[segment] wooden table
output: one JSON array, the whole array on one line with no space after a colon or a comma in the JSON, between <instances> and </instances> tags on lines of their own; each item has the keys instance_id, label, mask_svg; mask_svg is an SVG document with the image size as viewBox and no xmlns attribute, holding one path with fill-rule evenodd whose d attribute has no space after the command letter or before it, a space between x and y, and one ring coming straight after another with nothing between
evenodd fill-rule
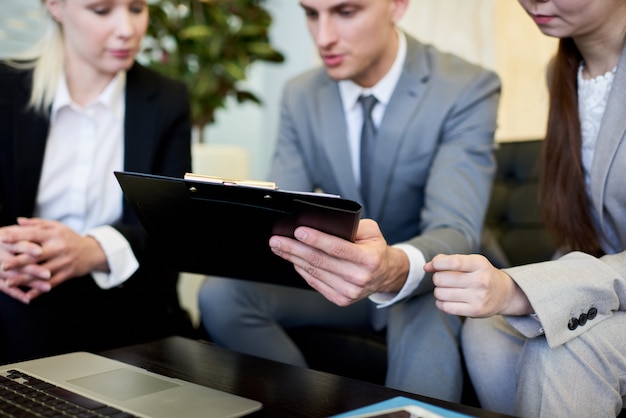
<instances>
[{"instance_id":1,"label":"wooden table","mask_svg":"<svg viewBox=\"0 0 626 418\"><path fill-rule=\"evenodd\" d=\"M249 416L280 418L312 417L321 418L344 412L397 396L405 396L477 417L504 417L502 415L468 406L451 403L408 393L357 380L284 364L238 353L218 347L210 343L179 337L171 337L148 343L105 351L100 354L158 373L185 380L263 402L263 409Z\"/></svg>"}]
</instances>

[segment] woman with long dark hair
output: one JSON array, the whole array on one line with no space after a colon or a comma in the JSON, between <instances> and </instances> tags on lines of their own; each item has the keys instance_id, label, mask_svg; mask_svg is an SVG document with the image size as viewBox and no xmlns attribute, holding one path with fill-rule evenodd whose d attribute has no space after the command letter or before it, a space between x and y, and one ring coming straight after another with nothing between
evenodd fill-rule
<instances>
[{"instance_id":1,"label":"woman with long dark hair","mask_svg":"<svg viewBox=\"0 0 626 418\"><path fill-rule=\"evenodd\" d=\"M560 246L559 257L547 262L498 270L480 255L439 255L424 267L433 274L438 307L445 312L469 317L463 327L462 342L466 363L481 404L485 408L521 416L608 417L621 412L626 391L626 197L626 0L518 0L544 34L560 38L558 52L550 67L549 82L550 105L548 125L541 164L541 199L546 222Z\"/></svg>"}]
</instances>

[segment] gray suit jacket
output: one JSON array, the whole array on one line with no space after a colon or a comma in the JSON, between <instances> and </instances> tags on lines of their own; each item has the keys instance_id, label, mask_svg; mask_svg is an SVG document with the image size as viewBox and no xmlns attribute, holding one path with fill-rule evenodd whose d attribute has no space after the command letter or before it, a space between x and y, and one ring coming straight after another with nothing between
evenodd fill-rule
<instances>
[{"instance_id":1,"label":"gray suit jacket","mask_svg":"<svg viewBox=\"0 0 626 418\"><path fill-rule=\"evenodd\" d=\"M495 165L493 154L493 142L501 83L495 74L408 37L407 59L378 131L370 195L372 202L370 212L364 215L377 221L389 244L408 242L421 250L427 260L440 253L469 253L477 251L481 229L491 189ZM347 128L337 82L329 78L323 68L318 68L291 80L284 89L279 135L269 177L283 189L309 191L317 188L357 201L362 201L359 189L354 179L347 137ZM432 290L432 280L423 280L418 292Z\"/></svg>"},{"instance_id":2,"label":"gray suit jacket","mask_svg":"<svg viewBox=\"0 0 626 418\"><path fill-rule=\"evenodd\" d=\"M626 48L622 55L608 100L598 137L591 172L591 191L592 203L598 215L598 230L604 250L608 255L598 259L582 253L573 253L554 261L518 267L506 270L526 294L541 322L527 317L509 317L509 322L529 338L545 333L550 348L555 348L593 329L595 325L609 319L618 312L626 310L626 187L624 182L626 177ZM616 232L616 242L612 245L608 244L604 232L607 228ZM586 315L584 324L573 327L571 321L573 317L579 319L582 314ZM622 346L626 347L626 331L622 336ZM598 312L590 317L588 313L593 309Z\"/></svg>"}]
</instances>

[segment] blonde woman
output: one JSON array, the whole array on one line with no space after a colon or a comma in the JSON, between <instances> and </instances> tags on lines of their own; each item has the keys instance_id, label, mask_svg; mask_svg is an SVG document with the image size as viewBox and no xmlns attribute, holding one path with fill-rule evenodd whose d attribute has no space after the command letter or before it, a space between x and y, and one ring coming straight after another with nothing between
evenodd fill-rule
<instances>
[{"instance_id":1,"label":"blonde woman","mask_svg":"<svg viewBox=\"0 0 626 418\"><path fill-rule=\"evenodd\" d=\"M164 270L151 254L149 242L125 201L113 174L117 169L180 177L191 168L189 107L187 92L182 84L165 78L137 64L135 58L148 25L148 8L145 0L44 0L49 27L35 48L0 65L0 363L75 350L94 350L151 339L177 332L184 323L176 292L176 272Z\"/></svg>"}]
</instances>

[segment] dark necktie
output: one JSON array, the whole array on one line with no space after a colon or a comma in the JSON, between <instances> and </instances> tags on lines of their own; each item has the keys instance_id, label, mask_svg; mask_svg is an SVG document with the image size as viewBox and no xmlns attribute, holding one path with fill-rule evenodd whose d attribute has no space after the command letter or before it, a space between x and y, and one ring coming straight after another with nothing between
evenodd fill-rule
<instances>
[{"instance_id":1,"label":"dark necktie","mask_svg":"<svg viewBox=\"0 0 626 418\"><path fill-rule=\"evenodd\" d=\"M377 103L377 99L372 95L358 97L363 111L363 124L361 134L360 168L361 176L361 192L364 200L364 204L369 210L369 190L371 182L371 166L373 161L376 132L376 128L373 122L371 113L373 108Z\"/></svg>"}]
</instances>

